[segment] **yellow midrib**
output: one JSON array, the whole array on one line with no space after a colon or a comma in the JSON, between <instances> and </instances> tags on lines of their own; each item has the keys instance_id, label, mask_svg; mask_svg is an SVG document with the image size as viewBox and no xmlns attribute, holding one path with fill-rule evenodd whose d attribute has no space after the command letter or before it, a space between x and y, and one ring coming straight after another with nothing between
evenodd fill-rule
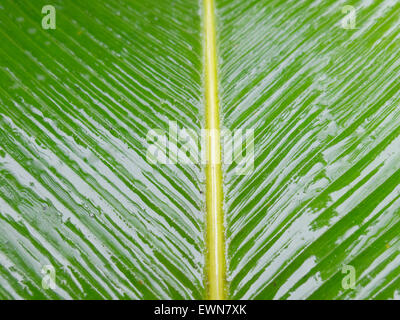
<instances>
[{"instance_id":1,"label":"yellow midrib","mask_svg":"<svg viewBox=\"0 0 400 320\"><path fill-rule=\"evenodd\" d=\"M205 48L205 84L206 106L206 128L208 133L206 142L207 146L206 185L206 206L207 210L206 227L206 239L207 287L207 299L220 300L225 299L226 290L225 281L225 254L223 214L222 205L223 198L222 183L221 156L219 114L218 88L217 67L216 33L215 26L215 11L214 0L204 0L204 6Z\"/></svg>"}]
</instances>

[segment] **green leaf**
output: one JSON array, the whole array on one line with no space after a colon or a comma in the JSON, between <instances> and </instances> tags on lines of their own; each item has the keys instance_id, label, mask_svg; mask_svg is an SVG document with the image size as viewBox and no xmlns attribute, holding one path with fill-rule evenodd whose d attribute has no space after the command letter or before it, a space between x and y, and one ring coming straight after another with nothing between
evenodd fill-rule
<instances>
[{"instance_id":1,"label":"green leaf","mask_svg":"<svg viewBox=\"0 0 400 320\"><path fill-rule=\"evenodd\" d=\"M336 1L257 1L221 0L217 2L219 16L220 66L221 94L224 126L230 129L253 129L255 137L254 171L244 176L235 175L235 164L224 171L230 290L230 298L263 299L372 299L399 298L400 288L400 100L399 32L400 3L393 1L351 1L357 15L355 30L341 28L343 2ZM355 267L355 289L345 286L349 273L344 266Z\"/></svg>"},{"instance_id":2,"label":"green leaf","mask_svg":"<svg viewBox=\"0 0 400 320\"><path fill-rule=\"evenodd\" d=\"M202 299L206 297L205 260L205 183L204 166L200 164L153 164L149 159L150 132L169 134L172 120L179 127L199 133L204 126L204 56L201 0L106 0L88 1L52 0L56 13L56 29L42 29L44 0L26 1L5 0L0 3L0 220L0 299ZM240 173L238 163L224 164L224 203L227 262L228 298L235 299L387 299L400 297L400 89L399 34L400 4L395 1L350 1L356 12L355 29L342 28L344 2L339 1L293 0L216 0L217 34L219 66L221 126L231 130L254 130L254 168ZM181 143L171 139L171 145L180 147Z\"/></svg>"},{"instance_id":3,"label":"green leaf","mask_svg":"<svg viewBox=\"0 0 400 320\"><path fill-rule=\"evenodd\" d=\"M42 30L42 8L49 1L8 1L1 2L0 91L1 141L0 178L0 298L72 298L197 299L203 297L204 240L203 231L203 173L200 166L152 165L147 159L147 134L152 128L168 132L169 121L176 121L180 127L199 131L203 112L201 75L202 71L202 49L198 1L181 0L177 1L51 1L56 9L56 30ZM57 289L42 288L42 268L47 265L54 266Z\"/></svg>"}]
</instances>

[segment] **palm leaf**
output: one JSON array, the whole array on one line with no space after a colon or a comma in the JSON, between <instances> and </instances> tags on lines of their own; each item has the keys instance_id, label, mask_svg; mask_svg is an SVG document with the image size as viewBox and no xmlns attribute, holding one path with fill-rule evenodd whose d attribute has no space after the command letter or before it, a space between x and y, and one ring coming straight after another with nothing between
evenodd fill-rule
<instances>
[{"instance_id":1,"label":"palm leaf","mask_svg":"<svg viewBox=\"0 0 400 320\"><path fill-rule=\"evenodd\" d=\"M205 174L203 165L153 164L148 159L148 134L153 128L167 133L173 120L179 127L199 132L204 126L204 79L202 1L170 0L52 1L57 10L57 30L41 29L42 9L47 1L6 1L0 4L0 211L0 299L28 298L51 299L198 299L207 297L205 224ZM228 297L234 299L300 299L398 298L400 285L400 125L399 49L398 45L400 5L393 1L356 1L351 4L357 9L356 29L342 29L341 24L343 3L339 1L216 0L221 126L232 131L254 129L254 169L244 175L237 175L237 162L223 167ZM42 282L47 265L55 268L56 288L46 288ZM343 287L346 266L353 267L357 275L354 288Z\"/></svg>"}]
</instances>

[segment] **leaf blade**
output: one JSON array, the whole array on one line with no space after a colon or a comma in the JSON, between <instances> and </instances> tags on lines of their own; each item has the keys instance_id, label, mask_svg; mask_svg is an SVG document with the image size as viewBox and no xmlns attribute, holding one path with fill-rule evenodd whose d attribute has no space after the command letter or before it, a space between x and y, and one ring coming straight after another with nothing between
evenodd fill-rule
<instances>
[{"instance_id":1,"label":"leaf blade","mask_svg":"<svg viewBox=\"0 0 400 320\"><path fill-rule=\"evenodd\" d=\"M399 137L398 85L396 79L400 70L395 58L399 54L395 44L398 33L399 6L391 2L363 4L357 1L357 30L344 30L340 27L341 5L331 0L315 6L313 1L248 1L244 2L227 0L218 2L221 66L221 95L224 124L229 130L254 128L255 134L255 170L248 176L235 176L235 166L225 167L225 185L230 289L231 299L274 299L394 298L397 293L399 263L398 236L395 231L399 221L399 216L397 148ZM342 264L354 264L357 275L356 289L351 290L342 289Z\"/></svg>"},{"instance_id":2,"label":"leaf blade","mask_svg":"<svg viewBox=\"0 0 400 320\"><path fill-rule=\"evenodd\" d=\"M1 175L4 181L1 206L2 232L0 250L4 267L0 273L0 285L6 298L83 298L87 299L138 298L199 298L203 296L203 224L200 168L175 165L151 166L146 159L147 146L146 135L151 128L168 132L169 120L174 119L183 127L198 130L200 125L201 91L201 60L200 23L196 1L161 2L157 1L137 2L116 1L95 3L56 2L57 14L57 30L45 31L40 29L40 11L45 2L15 3L8 1L3 6L1 32L6 40L2 50L1 133L5 155L2 162ZM41 267L47 264L55 266L57 288L54 292L41 288Z\"/></svg>"}]
</instances>

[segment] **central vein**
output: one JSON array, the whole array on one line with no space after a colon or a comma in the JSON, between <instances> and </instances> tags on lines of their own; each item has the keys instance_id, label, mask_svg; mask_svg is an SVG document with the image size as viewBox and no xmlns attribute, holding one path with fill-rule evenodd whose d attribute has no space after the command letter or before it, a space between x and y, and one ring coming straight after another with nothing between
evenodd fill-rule
<instances>
[{"instance_id":1,"label":"central vein","mask_svg":"<svg viewBox=\"0 0 400 320\"><path fill-rule=\"evenodd\" d=\"M223 199L222 184L221 157L219 113L218 91L217 68L217 60L214 0L204 0L204 6L205 46L205 84L206 106L206 128L208 133L206 143L207 156L206 175L206 204L207 210L206 227L206 245L207 251L206 255L207 269L207 283L208 299L217 300L221 300L225 298L225 255L223 215L222 204Z\"/></svg>"}]
</instances>

